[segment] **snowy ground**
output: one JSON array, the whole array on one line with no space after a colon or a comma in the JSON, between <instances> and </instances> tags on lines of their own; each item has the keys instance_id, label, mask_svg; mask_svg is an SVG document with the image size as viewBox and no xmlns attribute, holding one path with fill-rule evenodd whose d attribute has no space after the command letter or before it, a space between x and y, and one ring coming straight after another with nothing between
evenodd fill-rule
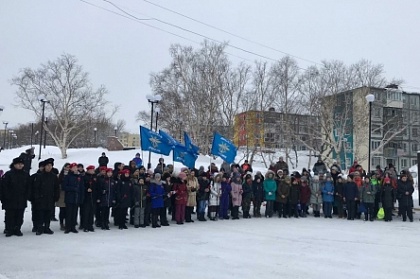
<instances>
[{"instance_id":1,"label":"snowy ground","mask_svg":"<svg viewBox=\"0 0 420 279\"><path fill-rule=\"evenodd\" d=\"M94 233L84 233L64 235L58 228L57 221L51 225L56 234L52 235L35 236L31 231L30 210L26 210L23 230L24 236L7 238L0 234L0 279L9 278L191 278L351 278L420 278L420 272L416 269L420 240L417 236L420 229L419 215L413 223L404 223L397 219L390 223L379 221L372 222L317 219L310 217L303 219L268 219L232 220L178 225L157 229L136 229L130 226L128 230L120 231L112 227L111 232L98 230ZM103 149L79 149L69 150L69 158L65 160L60 159L58 149L48 146L44 153L43 159L54 156L58 169L66 162L80 162L86 165L95 164ZM127 163L137 151L122 151L118 152L106 152L111 162L119 161ZM25 148L0 153L0 169L6 170L12 158L18 156ZM196 165L209 166L210 157L200 156ZM257 163L253 168L266 172L262 163ZM153 166L157 163L159 156L152 154ZM173 163L169 157L165 157L166 163ZM3 211L0 211L0 220L3 220ZM0 222L0 231L5 227ZM32 166L36 169L37 159ZM216 164L220 165L221 161L217 159ZM176 168L180 168L181 164L176 164Z\"/></svg>"},{"instance_id":2,"label":"snowy ground","mask_svg":"<svg viewBox=\"0 0 420 279\"><path fill-rule=\"evenodd\" d=\"M390 223L379 222L350 221L309 217L305 219L268 219L232 220L178 225L157 229L153 228L120 230L102 231L65 235L59 231L56 221L52 227L56 233L51 236L46 235L36 236L31 232L30 215L27 211L22 237L0 238L0 278L164 278L323 278L420 278L420 273L417 269L420 240L418 236L420 222L406 223L396 220Z\"/></svg>"}]
</instances>

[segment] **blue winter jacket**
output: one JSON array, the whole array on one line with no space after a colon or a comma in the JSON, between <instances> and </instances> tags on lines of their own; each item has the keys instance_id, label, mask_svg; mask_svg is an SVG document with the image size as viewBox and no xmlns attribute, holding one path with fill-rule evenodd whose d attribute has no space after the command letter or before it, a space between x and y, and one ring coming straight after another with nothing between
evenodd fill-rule
<instances>
[{"instance_id":1,"label":"blue winter jacket","mask_svg":"<svg viewBox=\"0 0 420 279\"><path fill-rule=\"evenodd\" d=\"M68 175L64 176L63 186L62 188L65 192L65 204L82 204L84 200L84 194L85 190L84 183L84 179L80 175L70 171Z\"/></svg>"},{"instance_id":2,"label":"blue winter jacket","mask_svg":"<svg viewBox=\"0 0 420 279\"><path fill-rule=\"evenodd\" d=\"M323 201L326 202L333 202L334 200L334 186L332 181L326 181L323 186L322 193L323 197ZM329 191L332 194L328 194Z\"/></svg>"},{"instance_id":3,"label":"blue winter jacket","mask_svg":"<svg viewBox=\"0 0 420 279\"><path fill-rule=\"evenodd\" d=\"M164 202L163 197L165 193L164 186L163 188L162 182L157 183L154 181L153 180L149 187L149 192L151 199L151 204L152 208L163 208L164 206Z\"/></svg>"},{"instance_id":4,"label":"blue winter jacket","mask_svg":"<svg viewBox=\"0 0 420 279\"><path fill-rule=\"evenodd\" d=\"M142 166L142 159L137 157L136 157L131 161L134 161L136 163L136 167L139 168Z\"/></svg>"}]
</instances>

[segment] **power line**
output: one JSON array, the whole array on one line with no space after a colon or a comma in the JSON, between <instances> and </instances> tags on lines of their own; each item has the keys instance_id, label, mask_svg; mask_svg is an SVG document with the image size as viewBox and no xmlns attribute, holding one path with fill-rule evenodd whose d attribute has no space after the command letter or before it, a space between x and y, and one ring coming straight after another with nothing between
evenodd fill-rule
<instances>
[{"instance_id":1,"label":"power line","mask_svg":"<svg viewBox=\"0 0 420 279\"><path fill-rule=\"evenodd\" d=\"M212 38L202 34L188 29L177 25L151 16L149 20L154 20L161 23L175 28L195 35L214 42L221 44L223 43L222 41L215 39ZM274 61L278 61L278 60L267 56L256 53L257 52L250 51L232 44L228 44L228 47L230 47L244 52L250 54L269 60ZM137 19L137 17L129 13L117 5L107 0L102 0L110 4L119 10L122 11L126 14L136 19Z\"/></svg>"},{"instance_id":2,"label":"power line","mask_svg":"<svg viewBox=\"0 0 420 279\"><path fill-rule=\"evenodd\" d=\"M222 32L243 40L257 45L266 48L295 58L301 60L311 63L319 65L321 65L320 63L288 53L278 49L269 46L249 39L239 35L237 35L231 32L215 26L196 19L176 11L160 5L147 0L142 0L145 2L162 9L178 15L211 28Z\"/></svg>"},{"instance_id":3,"label":"power line","mask_svg":"<svg viewBox=\"0 0 420 279\"><path fill-rule=\"evenodd\" d=\"M108 12L122 17L136 22L138 23L149 27L160 31L177 37L193 43L199 45L201 45L201 43L188 38L177 34L158 27L146 23L141 21L150 20L155 20L153 19L141 19L131 15L130 16L119 13L103 7L89 2L84 0L79 0L82 2L86 4L90 5L94 7ZM226 54L237 58L251 62L253 62L253 61L243 57L230 53L225 51ZM109 1L103 0L107 3Z\"/></svg>"}]
</instances>

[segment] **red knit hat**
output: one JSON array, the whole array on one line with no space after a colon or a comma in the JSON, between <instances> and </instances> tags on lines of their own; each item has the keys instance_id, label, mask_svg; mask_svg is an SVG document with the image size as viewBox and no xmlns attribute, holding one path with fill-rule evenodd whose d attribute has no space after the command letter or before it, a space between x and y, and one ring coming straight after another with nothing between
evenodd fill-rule
<instances>
[{"instance_id":1,"label":"red knit hat","mask_svg":"<svg viewBox=\"0 0 420 279\"><path fill-rule=\"evenodd\" d=\"M85 169L88 170L94 170L95 168L95 166L94 165L90 165Z\"/></svg>"},{"instance_id":2,"label":"red knit hat","mask_svg":"<svg viewBox=\"0 0 420 279\"><path fill-rule=\"evenodd\" d=\"M130 174L130 170L129 169L125 169L121 171L121 174Z\"/></svg>"},{"instance_id":3,"label":"red knit hat","mask_svg":"<svg viewBox=\"0 0 420 279\"><path fill-rule=\"evenodd\" d=\"M112 168L106 168L105 166L105 169L107 173L110 172L111 172L112 174L113 170Z\"/></svg>"},{"instance_id":4,"label":"red knit hat","mask_svg":"<svg viewBox=\"0 0 420 279\"><path fill-rule=\"evenodd\" d=\"M98 169L101 171L107 171L107 167L106 166L102 166ZM112 169L111 168L111 170L112 170Z\"/></svg>"},{"instance_id":5,"label":"red knit hat","mask_svg":"<svg viewBox=\"0 0 420 279\"><path fill-rule=\"evenodd\" d=\"M74 167L77 167L78 164L76 163L71 163L69 166L70 169Z\"/></svg>"}]
</instances>

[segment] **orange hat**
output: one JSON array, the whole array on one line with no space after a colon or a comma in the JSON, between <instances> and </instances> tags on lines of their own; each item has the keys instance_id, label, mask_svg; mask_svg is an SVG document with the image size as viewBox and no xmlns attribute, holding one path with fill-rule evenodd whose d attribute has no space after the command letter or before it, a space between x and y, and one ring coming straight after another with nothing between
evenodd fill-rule
<instances>
[{"instance_id":1,"label":"orange hat","mask_svg":"<svg viewBox=\"0 0 420 279\"><path fill-rule=\"evenodd\" d=\"M69 166L70 169L74 167L77 167L79 165L76 163L71 163Z\"/></svg>"},{"instance_id":2,"label":"orange hat","mask_svg":"<svg viewBox=\"0 0 420 279\"><path fill-rule=\"evenodd\" d=\"M94 170L95 168L95 166L94 165L90 165L85 169L90 170Z\"/></svg>"}]
</instances>

